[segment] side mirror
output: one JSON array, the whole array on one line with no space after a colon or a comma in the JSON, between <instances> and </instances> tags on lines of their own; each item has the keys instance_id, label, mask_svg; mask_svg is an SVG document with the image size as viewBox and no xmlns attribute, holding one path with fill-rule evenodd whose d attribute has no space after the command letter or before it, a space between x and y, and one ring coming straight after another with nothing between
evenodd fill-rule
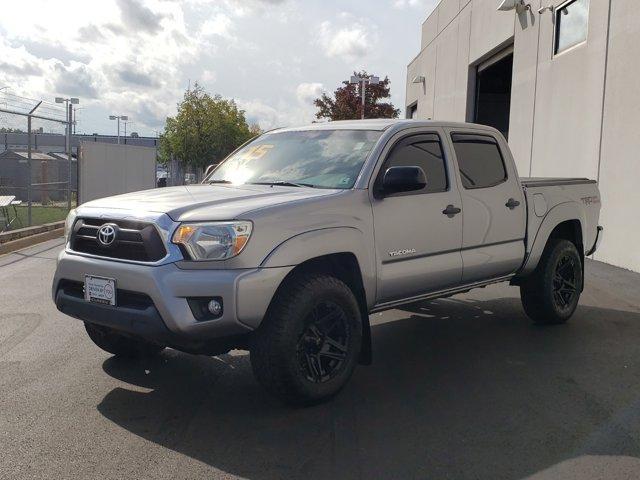
<instances>
[{"instance_id":1,"label":"side mirror","mask_svg":"<svg viewBox=\"0 0 640 480\"><path fill-rule=\"evenodd\" d=\"M384 175L382 183L382 195L386 196L397 193L420 190L426 186L427 182L425 174L422 168L417 166L398 166L387 169Z\"/></svg>"}]
</instances>

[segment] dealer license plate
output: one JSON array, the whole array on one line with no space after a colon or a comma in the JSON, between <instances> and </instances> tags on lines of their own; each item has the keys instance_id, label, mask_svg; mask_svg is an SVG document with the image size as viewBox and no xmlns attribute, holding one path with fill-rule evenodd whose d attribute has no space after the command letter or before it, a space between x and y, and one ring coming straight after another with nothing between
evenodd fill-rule
<instances>
[{"instance_id":1,"label":"dealer license plate","mask_svg":"<svg viewBox=\"0 0 640 480\"><path fill-rule=\"evenodd\" d=\"M115 306L116 304L116 293L115 280L109 278L87 275L85 275L85 283L84 287L85 295L85 300L90 302Z\"/></svg>"}]
</instances>

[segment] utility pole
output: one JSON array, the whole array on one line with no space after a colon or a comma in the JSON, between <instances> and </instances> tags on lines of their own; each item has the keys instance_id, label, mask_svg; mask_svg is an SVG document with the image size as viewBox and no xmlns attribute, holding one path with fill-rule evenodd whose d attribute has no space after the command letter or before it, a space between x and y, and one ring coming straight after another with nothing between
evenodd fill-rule
<instances>
[{"instance_id":1,"label":"utility pole","mask_svg":"<svg viewBox=\"0 0 640 480\"><path fill-rule=\"evenodd\" d=\"M120 144L120 120L123 120L124 122L128 121L128 116L124 115L110 115L109 118L111 120L117 120L117 144ZM126 122L125 124L125 129L126 127ZM125 132L125 137L126 135L126 130Z\"/></svg>"},{"instance_id":2,"label":"utility pole","mask_svg":"<svg viewBox=\"0 0 640 480\"><path fill-rule=\"evenodd\" d=\"M126 120L124 122L123 120L124 126L124 138L125 138L124 142L126 145L127 141L126 139L127 137L127 124L130 123L132 123Z\"/></svg>"},{"instance_id":3,"label":"utility pole","mask_svg":"<svg viewBox=\"0 0 640 480\"><path fill-rule=\"evenodd\" d=\"M69 103L67 109L67 123L67 130L66 147L68 163L68 177L67 200L67 208L69 212L71 209L71 185L72 181L71 177L72 169L71 137L72 131L73 104Z\"/></svg>"},{"instance_id":4,"label":"utility pole","mask_svg":"<svg viewBox=\"0 0 640 480\"><path fill-rule=\"evenodd\" d=\"M359 84L361 92L361 119L365 119L366 93L366 84L374 85L379 84L379 77L375 76L371 76L367 77L365 76L355 75L351 77L349 83L354 84Z\"/></svg>"},{"instance_id":5,"label":"utility pole","mask_svg":"<svg viewBox=\"0 0 640 480\"><path fill-rule=\"evenodd\" d=\"M71 210L71 189L72 181L71 177L72 171L71 136L72 130L73 105L79 104L79 99L74 97L69 98L55 97L55 103L65 103L66 117L66 129L65 133L66 137L66 149L68 164L67 200L67 206L68 210Z\"/></svg>"}]
</instances>

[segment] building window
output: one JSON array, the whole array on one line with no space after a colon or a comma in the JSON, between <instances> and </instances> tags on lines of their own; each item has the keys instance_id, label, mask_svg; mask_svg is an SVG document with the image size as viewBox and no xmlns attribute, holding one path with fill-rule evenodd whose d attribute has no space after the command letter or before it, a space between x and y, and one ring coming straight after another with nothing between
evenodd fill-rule
<instances>
[{"instance_id":1,"label":"building window","mask_svg":"<svg viewBox=\"0 0 640 480\"><path fill-rule=\"evenodd\" d=\"M555 41L555 55L567 49L585 41L587 38L589 10L589 0L573 0L556 10Z\"/></svg>"}]
</instances>

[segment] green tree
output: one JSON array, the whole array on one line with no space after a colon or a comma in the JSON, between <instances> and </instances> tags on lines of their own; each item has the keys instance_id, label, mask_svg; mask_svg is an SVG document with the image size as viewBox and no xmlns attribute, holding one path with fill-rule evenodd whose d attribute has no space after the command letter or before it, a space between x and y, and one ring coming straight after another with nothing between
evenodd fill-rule
<instances>
[{"instance_id":1,"label":"green tree","mask_svg":"<svg viewBox=\"0 0 640 480\"><path fill-rule=\"evenodd\" d=\"M225 99L218 95L212 96L205 92L203 88L196 83L194 87L185 92L183 100L179 103L176 116L167 118L164 131L160 136L159 153L160 162L167 163L172 156L185 165L203 168L211 164L218 163L241 144L259 133L259 128L247 124L243 110L239 109L234 101Z\"/></svg>"},{"instance_id":2,"label":"green tree","mask_svg":"<svg viewBox=\"0 0 640 480\"><path fill-rule=\"evenodd\" d=\"M317 119L343 120L360 119L362 112L362 102L359 85L344 81L342 86L336 89L333 98L325 93L313 102L318 109L316 115ZM367 85L365 95L365 118L395 118L399 116L400 110L395 108L391 102L383 102L379 100L390 98L390 80L386 77L376 85ZM353 73L362 77L370 78L367 72Z\"/></svg>"}]
</instances>

